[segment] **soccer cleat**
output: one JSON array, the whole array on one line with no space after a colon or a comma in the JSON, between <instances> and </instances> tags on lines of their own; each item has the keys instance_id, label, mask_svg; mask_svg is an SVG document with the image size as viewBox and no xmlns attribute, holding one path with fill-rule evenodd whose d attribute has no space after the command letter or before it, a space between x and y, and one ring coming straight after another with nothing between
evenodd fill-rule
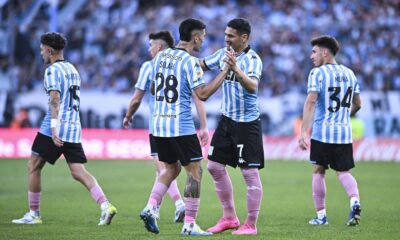
<instances>
[{"instance_id":1,"label":"soccer cleat","mask_svg":"<svg viewBox=\"0 0 400 240\"><path fill-rule=\"evenodd\" d=\"M140 216L144 223L146 229L151 232L157 234L159 233L159 228L157 224L156 214L155 216L154 211L154 210L152 211L148 208L146 207L140 214Z\"/></svg>"},{"instance_id":2,"label":"soccer cleat","mask_svg":"<svg viewBox=\"0 0 400 240\"><path fill-rule=\"evenodd\" d=\"M182 235L203 236L207 236L212 235L212 233L207 231L203 231L196 223L185 223L182 229L181 233Z\"/></svg>"},{"instance_id":3,"label":"soccer cleat","mask_svg":"<svg viewBox=\"0 0 400 240\"><path fill-rule=\"evenodd\" d=\"M360 202L355 202L352 207L351 212L350 210L349 216L347 222L347 226L355 226L359 224L360 223L361 215L361 207L359 203Z\"/></svg>"},{"instance_id":4,"label":"soccer cleat","mask_svg":"<svg viewBox=\"0 0 400 240\"><path fill-rule=\"evenodd\" d=\"M248 224L245 224L241 226L236 230L231 233L234 235L257 235L257 228L254 226L252 226Z\"/></svg>"},{"instance_id":5,"label":"soccer cleat","mask_svg":"<svg viewBox=\"0 0 400 240\"><path fill-rule=\"evenodd\" d=\"M110 203L108 203L103 206L101 206L101 213L100 220L97 226L110 225L113 218L117 213L117 209Z\"/></svg>"},{"instance_id":6,"label":"soccer cleat","mask_svg":"<svg viewBox=\"0 0 400 240\"><path fill-rule=\"evenodd\" d=\"M42 224L42 221L40 215L36 216L34 216L29 212L22 217L23 218L17 219L12 220L12 223L19 224Z\"/></svg>"},{"instance_id":7,"label":"soccer cleat","mask_svg":"<svg viewBox=\"0 0 400 240\"><path fill-rule=\"evenodd\" d=\"M322 218L318 218L318 216L314 218L309 221L309 224L314 225L328 225L328 221L326 215Z\"/></svg>"},{"instance_id":8,"label":"soccer cleat","mask_svg":"<svg viewBox=\"0 0 400 240\"><path fill-rule=\"evenodd\" d=\"M175 212L174 223L183 222L185 215L185 205L181 205L177 207Z\"/></svg>"},{"instance_id":9,"label":"soccer cleat","mask_svg":"<svg viewBox=\"0 0 400 240\"><path fill-rule=\"evenodd\" d=\"M214 233L219 233L229 229L237 229L240 225L240 223L238 219L229 219L221 218L215 226L209 228L207 231Z\"/></svg>"}]
</instances>

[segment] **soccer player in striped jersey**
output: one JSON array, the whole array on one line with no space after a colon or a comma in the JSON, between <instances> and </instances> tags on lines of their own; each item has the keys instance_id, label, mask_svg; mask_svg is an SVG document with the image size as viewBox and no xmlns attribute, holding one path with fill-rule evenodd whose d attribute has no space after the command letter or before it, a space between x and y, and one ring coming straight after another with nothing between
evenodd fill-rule
<instances>
[{"instance_id":1,"label":"soccer player in striped jersey","mask_svg":"<svg viewBox=\"0 0 400 240\"><path fill-rule=\"evenodd\" d=\"M79 116L80 94L80 88L81 80L79 74L73 65L64 59L63 54L63 50L67 44L67 40L62 34L55 32L42 34L40 47L42 56L45 63L50 65L46 68L44 79L44 88L49 98L49 108L41 125L39 132L36 137L33 144L31 158L28 164L29 184L28 199L30 211L22 218L11 221L17 224L37 224L42 223L40 215L41 181L41 172L46 162L54 164L61 155L63 154L68 164L73 178L81 183L89 190L92 197L100 206L101 210L101 215L99 225L106 225L110 224L112 219L117 212L116 208L108 202L107 198L103 192L97 181L85 168L83 164L87 162L85 154L81 144L81 125Z\"/></svg>"},{"instance_id":2,"label":"soccer player in striped jersey","mask_svg":"<svg viewBox=\"0 0 400 240\"><path fill-rule=\"evenodd\" d=\"M134 95L131 100L125 117L123 120L123 127L128 128L133 116L139 107L144 96L147 92L150 111L149 124L149 138L151 150L151 156L152 156L156 166L156 183L159 175L165 168L165 163L159 161L158 157L157 148L153 134L153 123L152 119L154 104L154 91L151 93L151 84L154 83L151 78L151 73L152 69L151 65L151 61L146 61L142 66L140 70L138 80L135 86L136 89ZM148 50L153 59L157 53L167 48L172 48L174 45L174 39L169 31L161 31L159 32L149 34L149 40L150 46ZM176 180L173 180L168 189L168 193L172 200L174 201L176 209L175 213L174 222L182 222L185 215L185 206L179 191ZM208 142L208 133L204 103L199 100L194 93L193 97L200 121L200 138L204 147ZM159 220L159 215L160 207L158 207L156 214Z\"/></svg>"},{"instance_id":3,"label":"soccer player in striped jersey","mask_svg":"<svg viewBox=\"0 0 400 240\"><path fill-rule=\"evenodd\" d=\"M303 116L303 120L299 142L300 148L304 150L308 149L307 138L307 130L312 126L310 153L310 160L314 165L312 184L312 189L314 204L318 216L308 222L313 225L324 225L328 224L325 202L326 193L325 174L325 170L330 167L335 170L338 178L345 189L350 200L350 213L347 221L347 225L352 226L359 224L361 210L359 192L356 180L352 175L350 171L354 166L352 143L352 134L350 120L350 116L356 113L361 107L361 102L359 85L355 76L352 70L345 66L336 62L335 57L339 49L339 42L333 37L325 35L311 39L312 51L310 58L315 66L310 72L308 79L308 94L304 105Z\"/></svg>"},{"instance_id":4,"label":"soccer player in striped jersey","mask_svg":"<svg viewBox=\"0 0 400 240\"><path fill-rule=\"evenodd\" d=\"M260 115L258 107L258 84L260 80L262 69L262 62L256 52L250 48L249 41L251 29L249 22L245 19L238 18L228 22L225 32L226 47L205 58L201 62L203 69L216 70L221 70L228 64L229 70L222 87L223 95L221 109L222 115L212 139L208 159L208 169L213 178L217 194L223 208L223 215L216 225L207 230L211 232L219 233L229 229L238 229L231 234L240 235L257 235L256 225L263 193L262 185L258 171L264 167L264 156ZM225 165L235 167L239 166L247 186L247 207L248 213L245 222L241 226L235 210L231 180L226 170Z\"/></svg>"},{"instance_id":5,"label":"soccer player in striped jersey","mask_svg":"<svg viewBox=\"0 0 400 240\"><path fill-rule=\"evenodd\" d=\"M202 156L201 147L195 131L191 110L192 91L200 100L204 101L217 90L222 83L228 71L227 67L212 81L206 85L203 79L203 72L197 59L189 54L193 51L199 51L204 40L206 26L201 21L189 18L180 23L179 30L180 40L175 48L168 48L158 53L152 61L152 78L155 84L155 100L153 116L153 133L158 152L159 160L165 163L165 171L161 172L151 192L147 205L140 214L147 230L154 233L159 233L155 211L171 183L179 175L182 165L187 173L187 179L184 193L185 211L184 225L181 232L184 235L210 235L211 233L202 230L196 223L196 218L200 202L200 189L202 174L201 164Z\"/></svg>"}]
</instances>

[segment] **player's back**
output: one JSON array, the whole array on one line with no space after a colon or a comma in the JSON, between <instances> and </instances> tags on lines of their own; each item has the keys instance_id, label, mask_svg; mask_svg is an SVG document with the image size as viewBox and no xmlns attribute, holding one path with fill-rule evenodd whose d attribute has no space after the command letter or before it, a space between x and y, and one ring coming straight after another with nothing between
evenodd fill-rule
<instances>
[{"instance_id":1,"label":"player's back","mask_svg":"<svg viewBox=\"0 0 400 240\"><path fill-rule=\"evenodd\" d=\"M60 101L58 119L59 120L58 129L59 136L63 141L76 143L81 141L81 125L79 116L80 98L80 90L81 80L78 72L72 64L66 61L58 61L46 68L44 82L44 87L47 94L51 91L58 91L60 94ZM44 135L51 136L51 130L50 125L51 113L50 106L39 131ZM50 95L49 100L50 102Z\"/></svg>"},{"instance_id":2,"label":"player's back","mask_svg":"<svg viewBox=\"0 0 400 240\"><path fill-rule=\"evenodd\" d=\"M194 134L195 132L191 109L192 89L204 84L202 77L202 71L200 66L195 57L191 56L186 50L177 48L169 48L159 53L153 60L152 76L155 82L155 98L153 120L153 132L154 136L163 137L174 137Z\"/></svg>"},{"instance_id":3,"label":"player's back","mask_svg":"<svg viewBox=\"0 0 400 240\"><path fill-rule=\"evenodd\" d=\"M309 77L314 78L308 86L310 92L314 87L319 90L319 94L316 105L316 110L314 118L313 130L311 138L325 143L342 144L352 143L352 138L350 118L350 111L354 94L359 94L360 90L355 76L352 70L343 65L337 64L326 64L312 70ZM310 86L314 84L316 86Z\"/></svg>"}]
</instances>

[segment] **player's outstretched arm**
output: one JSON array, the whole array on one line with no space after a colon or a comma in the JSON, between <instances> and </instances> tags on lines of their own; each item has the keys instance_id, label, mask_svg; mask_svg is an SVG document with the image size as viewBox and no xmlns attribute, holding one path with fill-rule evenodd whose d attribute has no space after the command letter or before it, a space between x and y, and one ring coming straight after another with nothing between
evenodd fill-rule
<instances>
[{"instance_id":1,"label":"player's outstretched arm","mask_svg":"<svg viewBox=\"0 0 400 240\"><path fill-rule=\"evenodd\" d=\"M217 89L221 86L229 70L229 68L227 65L216 77L216 78L212 80L212 81L205 85L203 85L195 89L194 90L195 93L200 100L205 101L213 94L215 93Z\"/></svg>"},{"instance_id":2,"label":"player's outstretched arm","mask_svg":"<svg viewBox=\"0 0 400 240\"><path fill-rule=\"evenodd\" d=\"M204 102L203 102L197 97L195 93L192 94L192 95L196 108L197 112L200 122L200 130L199 135L201 143L202 146L206 146L208 144L209 138L209 134L207 126L207 120L205 106Z\"/></svg>"},{"instance_id":3,"label":"player's outstretched arm","mask_svg":"<svg viewBox=\"0 0 400 240\"><path fill-rule=\"evenodd\" d=\"M132 121L132 117L139 107L141 103L145 92L139 89L136 89L134 95L131 100L128 107L128 110L123 120L123 124L124 128L128 128L130 124Z\"/></svg>"},{"instance_id":4,"label":"player's outstretched arm","mask_svg":"<svg viewBox=\"0 0 400 240\"><path fill-rule=\"evenodd\" d=\"M319 94L315 92L310 92L307 96L304 106L303 113L303 120L301 128L301 135L299 141L299 146L302 150L306 150L308 146L307 141L307 132L311 125L314 116L315 106L317 99Z\"/></svg>"},{"instance_id":5,"label":"player's outstretched arm","mask_svg":"<svg viewBox=\"0 0 400 240\"><path fill-rule=\"evenodd\" d=\"M59 138L57 129L58 121L59 123L58 119L60 104L60 92L54 90L49 92L50 98L50 105L51 119L51 123L52 139L55 145L59 147L63 146L63 141Z\"/></svg>"},{"instance_id":6,"label":"player's outstretched arm","mask_svg":"<svg viewBox=\"0 0 400 240\"><path fill-rule=\"evenodd\" d=\"M205 59L199 59L199 62L201 67L203 71L206 71L211 70L205 65L204 60Z\"/></svg>"}]
</instances>

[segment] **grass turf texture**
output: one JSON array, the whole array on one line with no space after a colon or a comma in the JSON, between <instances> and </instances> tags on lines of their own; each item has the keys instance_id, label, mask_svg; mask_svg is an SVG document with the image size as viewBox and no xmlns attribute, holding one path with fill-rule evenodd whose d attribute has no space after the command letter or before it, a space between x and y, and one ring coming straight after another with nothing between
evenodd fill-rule
<instances>
[{"instance_id":1,"label":"grass turf texture","mask_svg":"<svg viewBox=\"0 0 400 240\"><path fill-rule=\"evenodd\" d=\"M82 185L71 178L68 167L64 161L57 162L55 166L46 165L42 174L42 197L41 208L43 225L11 225L11 219L22 217L27 210L27 181L26 168L27 160L0 160L0 239L181 239L180 232L183 224L173 224L174 205L167 195L161 208L160 235L155 235L146 231L139 217L140 212L146 203L154 180L155 171L152 161L91 161L85 166L97 179L110 200L119 210L111 226L97 227L100 212L99 208ZM327 206L329 226L310 226L307 221L315 215L311 195L311 165L306 162L273 161L267 163L261 174L264 190L264 196L258 224L258 235L247 239L398 239L400 235L399 225L400 221L400 187L400 164L364 162L358 163L353 172L359 184L363 207L361 225L356 227L345 226L349 210L349 202L344 190L331 169L327 175ZM203 161L203 180L201 194L201 204L197 222L204 230L215 224L221 215L221 208L214 190L214 185ZM239 170L228 168L232 179L235 191L235 203L239 217L242 223L246 217L245 185ZM213 239L242 239L246 237L232 236L230 231L206 238ZM183 169L179 179L179 188L183 191L185 176Z\"/></svg>"}]
</instances>

